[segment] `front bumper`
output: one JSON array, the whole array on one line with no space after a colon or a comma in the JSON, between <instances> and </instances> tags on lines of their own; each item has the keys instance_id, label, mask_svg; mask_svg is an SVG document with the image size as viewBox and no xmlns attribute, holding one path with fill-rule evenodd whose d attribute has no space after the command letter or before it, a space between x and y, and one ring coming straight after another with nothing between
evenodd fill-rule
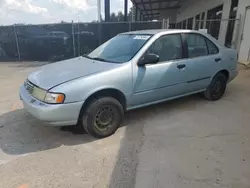
<instances>
[{"instance_id":1,"label":"front bumper","mask_svg":"<svg viewBox=\"0 0 250 188\"><path fill-rule=\"evenodd\" d=\"M77 124L78 119L81 108L84 102L78 102L63 104L48 104L40 101L31 96L27 91L23 85L20 88L20 97L22 100L24 108L32 115L38 119L44 121L48 122L50 124L57 126L62 126L73 125Z\"/></svg>"}]
</instances>

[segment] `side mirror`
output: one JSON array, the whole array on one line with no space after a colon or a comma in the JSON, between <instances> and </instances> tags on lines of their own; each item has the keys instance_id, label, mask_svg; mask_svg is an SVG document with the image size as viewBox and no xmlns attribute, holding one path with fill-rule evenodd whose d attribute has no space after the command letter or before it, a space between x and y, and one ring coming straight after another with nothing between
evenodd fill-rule
<instances>
[{"instance_id":1,"label":"side mirror","mask_svg":"<svg viewBox=\"0 0 250 188\"><path fill-rule=\"evenodd\" d=\"M151 54L153 53L149 54L148 54L141 58L138 63L139 66L143 66L147 64L156 64L159 60L159 56L155 54Z\"/></svg>"}]
</instances>

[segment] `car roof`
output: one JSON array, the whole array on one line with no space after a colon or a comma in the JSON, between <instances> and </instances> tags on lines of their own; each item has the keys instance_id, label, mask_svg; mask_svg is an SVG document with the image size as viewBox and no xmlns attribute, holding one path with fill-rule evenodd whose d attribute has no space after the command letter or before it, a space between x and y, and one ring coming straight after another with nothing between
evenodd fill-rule
<instances>
[{"instance_id":1,"label":"car roof","mask_svg":"<svg viewBox=\"0 0 250 188\"><path fill-rule=\"evenodd\" d=\"M196 30L192 30L176 29L153 29L151 30L141 30L133 31L122 33L123 34L145 34L154 35L160 33L170 34L171 33L186 33L190 32L201 33L201 32Z\"/></svg>"},{"instance_id":2,"label":"car roof","mask_svg":"<svg viewBox=\"0 0 250 188\"><path fill-rule=\"evenodd\" d=\"M217 44L218 47L224 47L224 45L219 41L214 38L210 35L202 31L195 30L181 29L155 29L151 30L141 30L133 31L122 33L120 34L127 34L144 35L150 35L163 34L163 35L167 34L184 33L197 33L207 37L208 38L216 44Z\"/></svg>"}]
</instances>

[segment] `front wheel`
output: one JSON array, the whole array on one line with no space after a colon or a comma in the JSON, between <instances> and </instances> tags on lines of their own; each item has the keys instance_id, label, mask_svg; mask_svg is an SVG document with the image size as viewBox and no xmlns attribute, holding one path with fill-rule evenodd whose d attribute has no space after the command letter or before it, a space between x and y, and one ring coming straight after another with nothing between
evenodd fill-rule
<instances>
[{"instance_id":1,"label":"front wheel","mask_svg":"<svg viewBox=\"0 0 250 188\"><path fill-rule=\"evenodd\" d=\"M102 138L110 136L110 135L114 134L121 124L123 120L124 115L124 111L123 107L120 103L120 102L115 99L111 97L104 97L97 99L93 100L84 112L83 111L82 118L82 124L85 130L91 135L98 138Z\"/></svg>"},{"instance_id":2,"label":"front wheel","mask_svg":"<svg viewBox=\"0 0 250 188\"><path fill-rule=\"evenodd\" d=\"M208 100L213 101L219 100L224 94L226 89L227 83L227 79L225 75L221 73L218 73L213 79L207 89L204 93L204 97Z\"/></svg>"}]
</instances>

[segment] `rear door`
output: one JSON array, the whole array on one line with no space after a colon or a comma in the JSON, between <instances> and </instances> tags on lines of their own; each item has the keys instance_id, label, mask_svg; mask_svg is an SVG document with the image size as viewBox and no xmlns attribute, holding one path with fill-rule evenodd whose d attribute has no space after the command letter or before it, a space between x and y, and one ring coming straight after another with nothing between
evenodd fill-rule
<instances>
[{"instance_id":1,"label":"rear door","mask_svg":"<svg viewBox=\"0 0 250 188\"><path fill-rule=\"evenodd\" d=\"M206 37L200 34L196 33L187 33L182 36L184 36L185 46L187 58L185 62L186 67L185 72L185 79L187 83L186 87L186 92L192 92L204 89L208 86L213 76L217 70L218 66L221 61L221 57L220 56L218 47L211 41Z\"/></svg>"}]
</instances>

